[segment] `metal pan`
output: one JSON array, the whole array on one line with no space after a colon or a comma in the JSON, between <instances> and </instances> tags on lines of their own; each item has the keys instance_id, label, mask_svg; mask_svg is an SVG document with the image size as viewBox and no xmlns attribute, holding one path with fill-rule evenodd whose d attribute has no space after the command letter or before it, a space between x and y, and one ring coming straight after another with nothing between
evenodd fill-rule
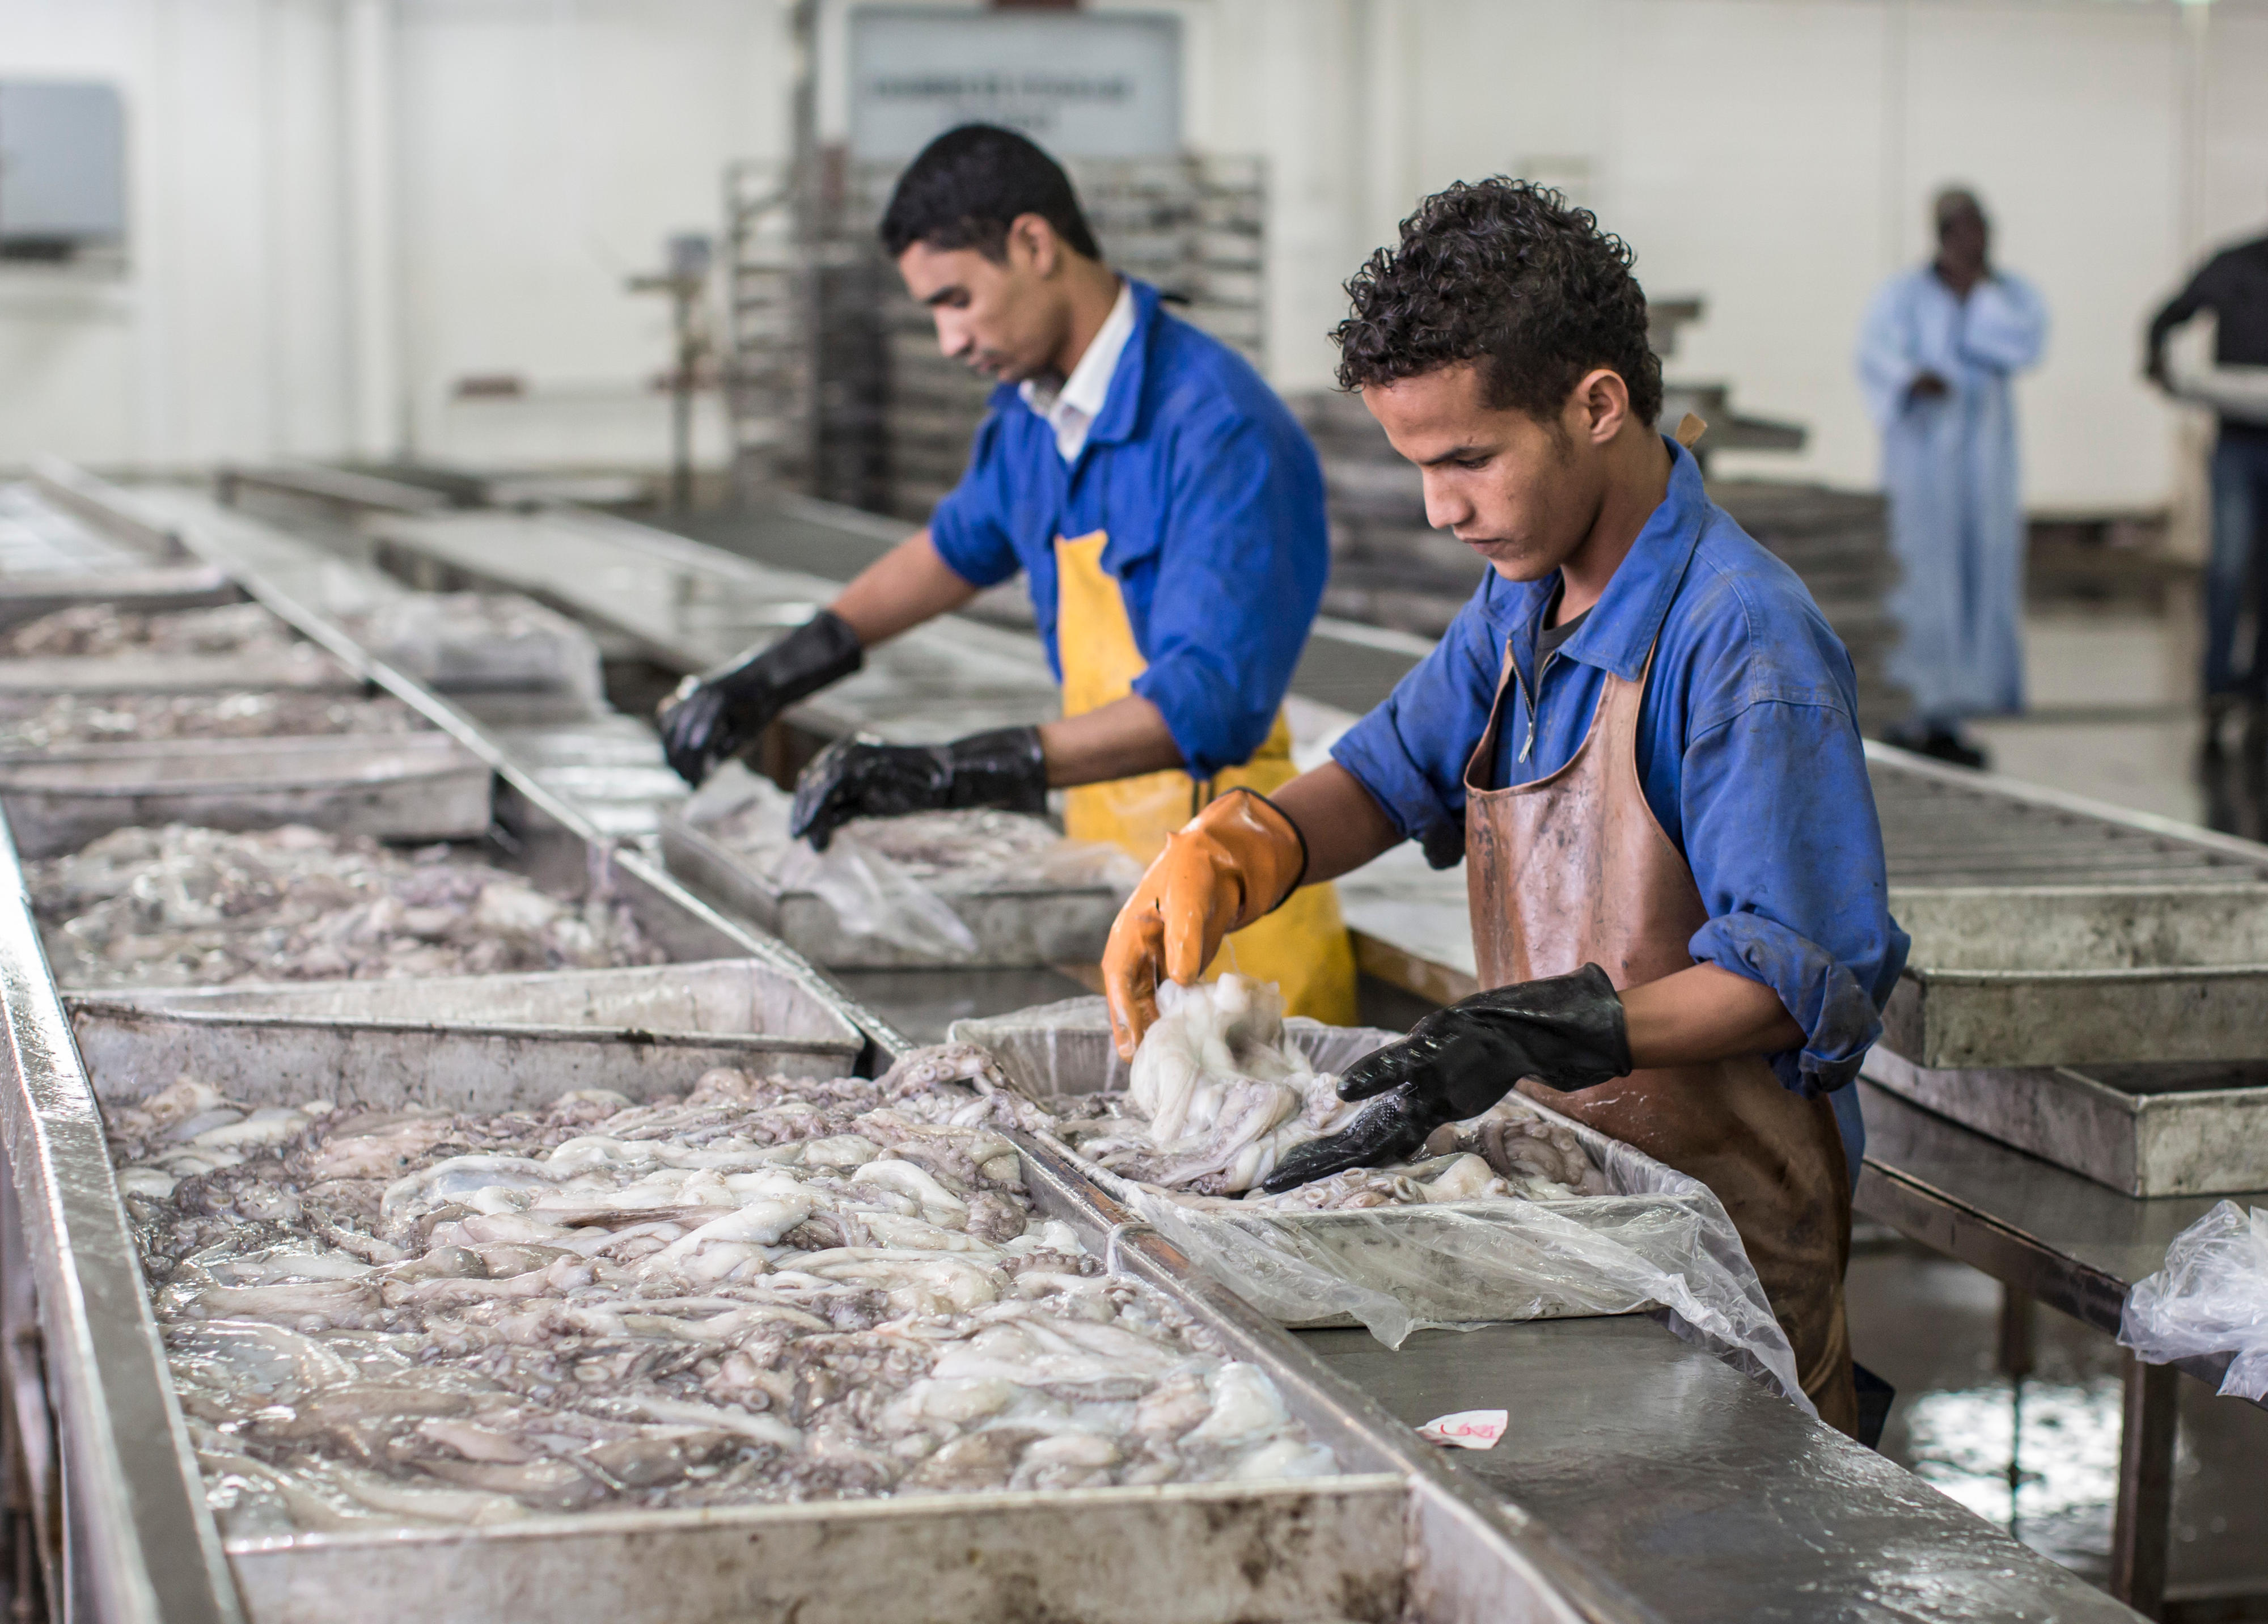
<instances>
[{"instance_id":1,"label":"metal pan","mask_svg":"<svg viewBox=\"0 0 2268 1624\"><path fill-rule=\"evenodd\" d=\"M959 1496L911 1494L880 1502L534 1517L503 1528L301 1534L221 1542L243 1615L259 1623L412 1617L455 1624L532 1614L566 1620L917 1620L1033 1616L1146 1623L1192 1618L1298 1620L1489 1617L1470 1607L1410 1607L1421 1578L1438 1594L1521 1598L1535 1617L1580 1618L1498 1528L1411 1480L1403 1456L1355 1417L1286 1380L1285 1399L1340 1455L1342 1473L1308 1481ZM353 1082L355 1103L373 1109L433 1102L496 1110L534 1104L591 1075L469 1079L437 1089L421 1051L441 1052L446 1032L403 1029L387 1040L397 1064L369 1066ZM170 1080L165 1034L120 1022L85 1058L95 1096L139 1098ZM239 1022L232 1078L266 1078L263 1097L299 1100L335 1087L327 1074L290 1075L261 1032ZM1096 1212L1026 1153L1042 1208L1074 1223L1100 1254L1118 1255ZM594 1076L636 1096L688 1084L698 1064L688 1055L673 1070L626 1059ZM1432 1521L1421 1548L1412 1548L1420 1501ZM170 1381L159 1369L154 1383L170 1401Z\"/></svg>"},{"instance_id":2,"label":"metal pan","mask_svg":"<svg viewBox=\"0 0 2268 1624\"><path fill-rule=\"evenodd\" d=\"M1476 1274L1464 1256L1474 1219L1517 1224L1528 1203L1487 1200L1344 1212L1255 1211L1208 1214L1238 1227L1294 1236L1300 1251L1330 1258L1352 1282L1372 1283L1392 1296L1417 1319L1451 1323L1503 1318L1506 1283L1502 1274ZM987 1049L1020 1090L1039 1102L1126 1086L1127 1068L1113 1045L1101 999L1090 999L1000 1017L955 1022L948 1036ZM1579 1224L1604 1228L1640 1220L1652 1209L1674 1208L1725 1223L1717 1199L1706 1190L1663 1187L1682 1178L1590 1126L1531 1104L1532 1108L1570 1128L1609 1179L1615 1193L1550 1203L1552 1213ZM1521 1318L1588 1317L1599 1310L1559 1291L1554 1281L1536 1280L1521 1304ZM1290 1035L1312 1054L1330 1028L1296 1017L1286 1023ZM1327 1318L1285 1320L1302 1328L1356 1323L1343 1314ZM1086 1176L1101 1177L1068 1147L1049 1145Z\"/></svg>"},{"instance_id":3,"label":"metal pan","mask_svg":"<svg viewBox=\"0 0 2268 1624\"><path fill-rule=\"evenodd\" d=\"M642 1097L657 1073L681 1081L715 1066L796 1077L841 1077L853 1069L865 1040L845 1017L776 970L744 959L692 964L481 977L78 994L68 1000L79 1051L98 1075L135 1066L159 1088L184 1072L262 1104L291 1079L326 1078L328 1096L341 1103L406 1090L410 1103L493 1112L527 1091L605 1089Z\"/></svg>"},{"instance_id":4,"label":"metal pan","mask_svg":"<svg viewBox=\"0 0 2268 1624\"><path fill-rule=\"evenodd\" d=\"M758 925L817 963L843 969L934 967L937 958L895 940L850 933L825 900L812 891L781 889L737 853L674 808L660 816L661 852L669 871ZM1094 963L1099 959L1123 899L1117 891L1103 884L1071 887L1036 884L974 891L939 891L939 897L976 939L976 952L954 956L955 967L974 969Z\"/></svg>"},{"instance_id":5,"label":"metal pan","mask_svg":"<svg viewBox=\"0 0 2268 1624\"><path fill-rule=\"evenodd\" d=\"M99 658L62 656L0 660L0 693L34 694L188 693L285 689L330 691L358 691L363 682L309 644L273 651L226 654L129 653Z\"/></svg>"},{"instance_id":6,"label":"metal pan","mask_svg":"<svg viewBox=\"0 0 2268 1624\"><path fill-rule=\"evenodd\" d=\"M1914 1065L1932 1068L1996 1068L2078 1063L2216 1060L2268 1054L2268 883L2220 883L2138 888L2071 885L1943 889L1893 886L1891 911L1914 940L1909 963L1885 1009L1883 1044Z\"/></svg>"},{"instance_id":7,"label":"metal pan","mask_svg":"<svg viewBox=\"0 0 2268 1624\"><path fill-rule=\"evenodd\" d=\"M2268 1061L1934 1069L1918 1067L1882 1045L1868 1055L1862 1074L1880 1087L1960 1124L2131 1195L2143 1197L2250 1192L2268 1187Z\"/></svg>"},{"instance_id":8,"label":"metal pan","mask_svg":"<svg viewBox=\"0 0 2268 1624\"><path fill-rule=\"evenodd\" d=\"M1903 751L1869 742L1868 768L1882 824L1893 914L1914 938L1909 962L1885 1013L1884 1045L1915 1066L1934 1069L2002 1069L2088 1062L2220 1060L2268 1053L2268 847L2054 791L1936 764Z\"/></svg>"},{"instance_id":9,"label":"metal pan","mask_svg":"<svg viewBox=\"0 0 2268 1624\"><path fill-rule=\"evenodd\" d=\"M392 839L431 840L473 838L486 830L490 821L491 768L446 734L432 733L230 740L160 740L54 748L0 757L0 794L22 857L42 858L76 850L115 828L180 822L230 830L270 828L291 823Z\"/></svg>"}]
</instances>

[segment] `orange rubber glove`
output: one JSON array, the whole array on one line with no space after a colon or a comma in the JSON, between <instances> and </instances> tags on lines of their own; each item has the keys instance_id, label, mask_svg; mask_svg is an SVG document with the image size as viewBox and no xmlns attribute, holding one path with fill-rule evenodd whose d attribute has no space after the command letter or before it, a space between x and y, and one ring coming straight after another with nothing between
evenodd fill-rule
<instances>
[{"instance_id":1,"label":"orange rubber glove","mask_svg":"<svg viewBox=\"0 0 2268 1624\"><path fill-rule=\"evenodd\" d=\"M1272 912L1296 890L1307 868L1307 851L1300 831L1281 810L1256 792L1239 787L1216 799L1174 834L1138 884L1113 926L1101 964L1116 1048L1128 1059L1142 1036L1158 1018L1156 993L1161 975L1184 985L1197 982L1226 936Z\"/></svg>"}]
</instances>

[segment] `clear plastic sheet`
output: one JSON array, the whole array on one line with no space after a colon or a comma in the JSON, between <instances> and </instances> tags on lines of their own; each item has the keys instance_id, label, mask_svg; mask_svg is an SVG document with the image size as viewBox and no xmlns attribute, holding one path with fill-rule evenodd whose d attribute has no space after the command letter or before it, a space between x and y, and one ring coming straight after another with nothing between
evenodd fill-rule
<instances>
[{"instance_id":1,"label":"clear plastic sheet","mask_svg":"<svg viewBox=\"0 0 2268 1624\"><path fill-rule=\"evenodd\" d=\"M2224 1200L2174 1240L2161 1269L2133 1286L2124 1307L2117 1340L2147 1363L2167 1363L2191 1358L2233 1355L2219 1393L2259 1402L2268 1399L2268 1209L2243 1209Z\"/></svg>"},{"instance_id":2,"label":"clear plastic sheet","mask_svg":"<svg viewBox=\"0 0 2268 1624\"><path fill-rule=\"evenodd\" d=\"M788 834L792 796L736 762L720 769L685 806L684 818L747 861L778 890L812 892L827 904L847 934L886 940L941 961L965 960L980 951L976 939L952 905L950 898L1010 889L1072 888L1106 883L1122 891L1130 890L1140 869L1118 848L1068 841L1039 817L989 809L924 813L897 818L853 820L837 830L824 853Z\"/></svg>"},{"instance_id":3,"label":"clear plastic sheet","mask_svg":"<svg viewBox=\"0 0 2268 1624\"><path fill-rule=\"evenodd\" d=\"M1213 1201L1195 1206L1085 1163L1092 1176L1201 1266L1278 1322L1298 1325L1351 1318L1391 1347L1420 1328L1535 1318L1646 1312L1814 1413L1797 1381L1793 1356L1727 1214L1706 1186L1594 1130L1530 1102L1538 1116L1569 1126L1605 1175L1613 1195L1550 1201L1502 1200L1319 1213L1289 1212ZM1127 1067L1112 1048L1103 1000L1085 997L990 1019L956 1022L949 1037L990 1050L1011 1081L1042 1110L1076 1096L1127 1086ZM1285 1029L1318 1071L1336 1073L1399 1035L1373 1029L1339 1029L1294 1017Z\"/></svg>"}]
</instances>

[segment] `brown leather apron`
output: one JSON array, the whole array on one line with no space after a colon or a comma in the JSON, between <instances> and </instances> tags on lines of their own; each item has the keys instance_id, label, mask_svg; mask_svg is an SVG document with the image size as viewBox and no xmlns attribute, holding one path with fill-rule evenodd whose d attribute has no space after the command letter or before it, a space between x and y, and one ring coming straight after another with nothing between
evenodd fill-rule
<instances>
[{"instance_id":1,"label":"brown leather apron","mask_svg":"<svg viewBox=\"0 0 2268 1624\"><path fill-rule=\"evenodd\" d=\"M1637 730L1644 685L1609 674L1589 732L1571 761L1547 778L1508 788L1486 788L1513 684L1508 651L1488 727L1466 768L1469 903L1481 984L1491 988L1601 964L1618 989L1649 983L1692 965L1686 944L1709 917L1690 868L1646 801L1637 764ZM1786 1090L1761 1057L1647 1071L1568 1094L1527 1083L1537 1098L1705 1183L1727 1209L1792 1347L1801 1385L1829 1424L1852 1434L1857 1407L1842 1298L1852 1218L1846 1161L1830 1103Z\"/></svg>"}]
</instances>

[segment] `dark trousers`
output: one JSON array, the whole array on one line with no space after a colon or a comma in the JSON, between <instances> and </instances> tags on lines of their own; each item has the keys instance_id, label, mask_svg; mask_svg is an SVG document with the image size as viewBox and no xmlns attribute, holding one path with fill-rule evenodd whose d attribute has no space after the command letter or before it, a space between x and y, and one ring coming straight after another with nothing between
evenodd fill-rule
<instances>
[{"instance_id":1,"label":"dark trousers","mask_svg":"<svg viewBox=\"0 0 2268 1624\"><path fill-rule=\"evenodd\" d=\"M2223 424L2212 460L2213 543L2205 580L2206 624L2205 683L2207 695L2242 694L2256 699L2268 698L2268 428ZM2252 609L2250 647L2242 670L2236 668L2235 646L2240 620L2247 605Z\"/></svg>"}]
</instances>

